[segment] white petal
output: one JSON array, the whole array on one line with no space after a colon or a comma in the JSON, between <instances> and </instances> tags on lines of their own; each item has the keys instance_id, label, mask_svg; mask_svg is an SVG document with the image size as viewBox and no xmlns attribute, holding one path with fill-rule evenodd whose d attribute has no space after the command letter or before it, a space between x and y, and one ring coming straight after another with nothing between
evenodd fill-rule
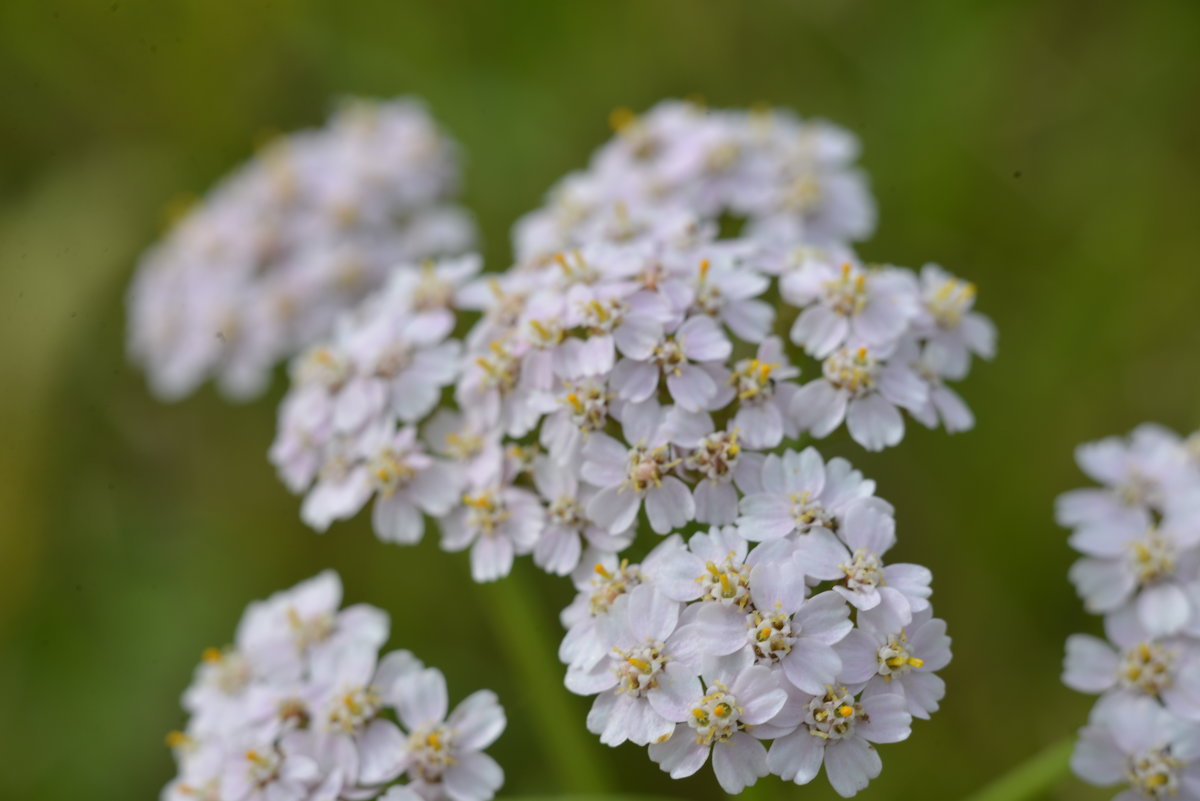
<instances>
[{"instance_id":1,"label":"white petal","mask_svg":"<svg viewBox=\"0 0 1200 801\"><path fill-rule=\"evenodd\" d=\"M457 748L470 751L476 751L488 748L506 728L506 717L495 693L489 690L479 690L460 702L448 719L448 725L456 731L455 744Z\"/></svg>"},{"instance_id":2,"label":"white petal","mask_svg":"<svg viewBox=\"0 0 1200 801\"><path fill-rule=\"evenodd\" d=\"M1072 688L1083 692L1100 693L1116 684L1119 657L1109 644L1093 636L1080 634L1069 636L1066 643L1066 654L1064 662L1063 683Z\"/></svg>"},{"instance_id":3,"label":"white petal","mask_svg":"<svg viewBox=\"0 0 1200 801\"><path fill-rule=\"evenodd\" d=\"M383 719L376 719L369 724L357 740L360 763L359 781L364 784L381 784L396 778L403 770L407 747L407 739L395 724Z\"/></svg>"},{"instance_id":4,"label":"white petal","mask_svg":"<svg viewBox=\"0 0 1200 801\"><path fill-rule=\"evenodd\" d=\"M456 763L451 766L443 776L442 785L447 795L453 801L490 801L503 783L505 777L502 769L491 757L479 752L460 755Z\"/></svg>"},{"instance_id":5,"label":"white petal","mask_svg":"<svg viewBox=\"0 0 1200 801\"><path fill-rule=\"evenodd\" d=\"M799 429L808 431L814 436L820 438L825 437L840 425L846 414L848 395L844 390L837 389L825 379L818 379L804 385L797 390L789 407L789 413L794 423Z\"/></svg>"},{"instance_id":6,"label":"white petal","mask_svg":"<svg viewBox=\"0 0 1200 801\"><path fill-rule=\"evenodd\" d=\"M824 761L826 774L835 791L843 797L851 797L868 785L871 779L875 778L880 774L882 767L881 759L875 749L870 747L866 741L856 736L827 746Z\"/></svg>"},{"instance_id":7,"label":"white petal","mask_svg":"<svg viewBox=\"0 0 1200 801\"><path fill-rule=\"evenodd\" d=\"M776 740L772 745L768 757L768 764L771 772L778 775L786 781L793 781L800 786L812 781L819 771L824 757L825 741L812 735L807 728L801 728L791 734Z\"/></svg>"},{"instance_id":8,"label":"white petal","mask_svg":"<svg viewBox=\"0 0 1200 801\"><path fill-rule=\"evenodd\" d=\"M683 526L693 518L695 506L692 496L683 482L671 475L663 479L662 485L648 490L646 496L646 511L652 528L656 533L665 534ZM590 513L595 501L588 506ZM609 531L620 530L610 526Z\"/></svg>"},{"instance_id":9,"label":"white petal","mask_svg":"<svg viewBox=\"0 0 1200 801\"><path fill-rule=\"evenodd\" d=\"M849 402L847 414L847 425L853 439L869 451L878 451L884 448L898 444L904 436L904 424L902 416L895 406L880 394L875 393L863 397L854 399Z\"/></svg>"},{"instance_id":10,"label":"white petal","mask_svg":"<svg viewBox=\"0 0 1200 801\"><path fill-rule=\"evenodd\" d=\"M725 742L716 744L713 753L713 767L721 788L728 794L739 794L744 788L755 783L758 778L765 776L769 773L766 750L760 741L743 732L738 732Z\"/></svg>"},{"instance_id":11,"label":"white petal","mask_svg":"<svg viewBox=\"0 0 1200 801\"><path fill-rule=\"evenodd\" d=\"M445 679L442 673L434 668L428 668L416 674L403 683L399 690L397 710L402 723L410 731L443 722L447 711L447 695Z\"/></svg>"}]
</instances>

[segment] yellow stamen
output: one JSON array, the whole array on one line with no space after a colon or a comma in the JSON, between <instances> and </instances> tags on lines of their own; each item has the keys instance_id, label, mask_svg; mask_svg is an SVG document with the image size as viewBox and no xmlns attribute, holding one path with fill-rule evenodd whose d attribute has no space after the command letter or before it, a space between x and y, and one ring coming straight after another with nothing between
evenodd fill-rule
<instances>
[{"instance_id":1,"label":"yellow stamen","mask_svg":"<svg viewBox=\"0 0 1200 801\"><path fill-rule=\"evenodd\" d=\"M620 133L636 122L636 114L630 109L626 107L617 107L609 115L608 121L611 128L616 132Z\"/></svg>"},{"instance_id":2,"label":"yellow stamen","mask_svg":"<svg viewBox=\"0 0 1200 801\"><path fill-rule=\"evenodd\" d=\"M220 649L213 647L209 647L202 652L202 660L208 663L213 663L221 661L223 655Z\"/></svg>"},{"instance_id":3,"label":"yellow stamen","mask_svg":"<svg viewBox=\"0 0 1200 801\"><path fill-rule=\"evenodd\" d=\"M915 668L921 668L924 664L923 659L918 658L914 657L910 657L907 661L908 665Z\"/></svg>"},{"instance_id":4,"label":"yellow stamen","mask_svg":"<svg viewBox=\"0 0 1200 801\"><path fill-rule=\"evenodd\" d=\"M611 574L601 563L597 563L594 567L594 572L601 576L605 578L612 578Z\"/></svg>"},{"instance_id":5,"label":"yellow stamen","mask_svg":"<svg viewBox=\"0 0 1200 801\"><path fill-rule=\"evenodd\" d=\"M848 704L844 704L836 709L839 715L846 718L851 717L854 713L854 708Z\"/></svg>"},{"instance_id":6,"label":"yellow stamen","mask_svg":"<svg viewBox=\"0 0 1200 801\"><path fill-rule=\"evenodd\" d=\"M165 738L167 746L173 749L177 749L186 746L192 742L192 738L179 730L169 731Z\"/></svg>"},{"instance_id":7,"label":"yellow stamen","mask_svg":"<svg viewBox=\"0 0 1200 801\"><path fill-rule=\"evenodd\" d=\"M650 663L642 659L634 657L630 657L627 662L642 672L648 673L651 671L651 667Z\"/></svg>"}]
</instances>

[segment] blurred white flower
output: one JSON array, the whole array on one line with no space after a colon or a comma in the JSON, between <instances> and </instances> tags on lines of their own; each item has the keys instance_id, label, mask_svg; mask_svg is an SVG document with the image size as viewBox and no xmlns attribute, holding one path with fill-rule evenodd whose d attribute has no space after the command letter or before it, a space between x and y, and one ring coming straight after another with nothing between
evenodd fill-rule
<instances>
[{"instance_id":1,"label":"blurred white flower","mask_svg":"<svg viewBox=\"0 0 1200 801\"><path fill-rule=\"evenodd\" d=\"M387 637L388 615L364 604L339 610L341 587L337 574L327 571L265 601L251 603L238 627L237 646L207 650L195 681L183 698L191 717L185 730L167 736L178 765L178 774L162 792L166 801L203 799L249 801L334 801L339 798L441 801L489 801L504 780L500 767L483 752L503 731L506 720L493 692L483 690L469 697L447 718L445 680L436 669L426 668L408 651L377 652ZM395 783L406 774L408 785Z\"/></svg>"},{"instance_id":2,"label":"blurred white flower","mask_svg":"<svg viewBox=\"0 0 1200 801\"><path fill-rule=\"evenodd\" d=\"M343 102L323 128L299 132L276 141L217 185L201 203L181 217L164 239L144 255L129 291L128 352L144 368L154 393L169 400L185 396L212 377L226 396L239 399L256 396L266 388L273 368L327 334L338 316L384 283L395 264L467 250L475 237L470 214L451 202L458 189L458 149L435 124L421 103L410 99L376 102L354 99ZM437 280L454 280L442 270Z\"/></svg>"}]
</instances>

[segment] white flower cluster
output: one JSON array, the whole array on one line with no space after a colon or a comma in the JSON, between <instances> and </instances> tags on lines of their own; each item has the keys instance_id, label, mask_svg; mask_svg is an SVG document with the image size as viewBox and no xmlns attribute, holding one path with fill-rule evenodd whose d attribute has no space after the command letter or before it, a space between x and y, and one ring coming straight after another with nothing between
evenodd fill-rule
<instances>
[{"instance_id":1,"label":"white flower cluster","mask_svg":"<svg viewBox=\"0 0 1200 801\"><path fill-rule=\"evenodd\" d=\"M1118 798L1200 800L1200 434L1184 439L1161 427L1144 424L1126 438L1114 437L1081 446L1075 455L1082 470L1102 486L1065 492L1057 501L1057 522L1071 529L1070 545L1083 554L1069 573L1089 612L1103 615L1107 640L1079 633L1068 638L1063 681L1074 690L1102 694L1078 740L1071 764L1080 777L1097 785L1129 784Z\"/></svg>"},{"instance_id":2,"label":"white flower cluster","mask_svg":"<svg viewBox=\"0 0 1200 801\"><path fill-rule=\"evenodd\" d=\"M839 239L864 228L839 197L864 197L860 180L847 166L854 144L833 128L803 126L790 117L707 112L687 104L665 104L640 120L622 119L622 135L600 153L584 178L595 205L562 216L562 191L517 227L518 263L505 273L483 274L477 257L463 257L398 267L386 286L342 320L330 338L296 359L270 457L292 492L305 495L301 517L319 531L373 503L373 528L383 541L416 543L433 517L444 550L469 550L475 581L501 579L521 554L551 574L571 575L583 594L567 615L568 686L599 697L588 724L605 742L649 744L652 757L675 777L696 772L711 750L721 785L734 793L769 771L805 784L824 767L838 793L852 795L880 771L874 743L905 739L912 716L928 717L943 693L936 671L950 660L944 624L930 616L928 570L881 562L895 535L891 509L847 462L784 448L801 435L823 438L841 427L869 451L897 445L906 431L901 409L926 426L958 431L974 424L965 403L947 384L965 377L975 356L991 357L995 335L989 320L973 310L974 287L931 264L920 271L864 263ZM792 178L808 169L820 190L800 208L750 190ZM667 537L639 569L620 557L644 527ZM746 217L744 235L722 238L720 217ZM818 360L811 380L799 378L805 357Z\"/></svg>"},{"instance_id":3,"label":"white flower cluster","mask_svg":"<svg viewBox=\"0 0 1200 801\"><path fill-rule=\"evenodd\" d=\"M930 265L918 277L898 267L864 267L849 251L800 247L779 251L747 239L719 240L695 222L671 242L630 244L602 242L560 254L548 263L520 265L507 273L474 277L480 263L471 257L397 269L391 283L340 324L332 338L297 359L270 457L293 492L306 493L302 517L318 530L355 513L375 495L374 528L383 540L412 544L423 535L425 514L439 519L445 549L472 549L472 573L481 582L508 574L514 554L532 553L537 565L563 575L628 546L643 507L651 529L663 535L690 525L731 524L765 453L803 432L823 438L845 422L851 437L872 451L900 442L905 428L901 407L924 424L958 431L972 425L971 413L944 381L965 375L973 353L991 353L991 326L971 309L972 288ZM819 376L803 384L793 360L802 355L773 333L776 328L822 360ZM456 309L483 312L462 343L450 338ZM456 411L438 401L450 386Z\"/></svg>"},{"instance_id":4,"label":"white flower cluster","mask_svg":"<svg viewBox=\"0 0 1200 801\"><path fill-rule=\"evenodd\" d=\"M419 103L410 99L383 102L345 101L324 128L297 133L269 144L262 153L221 182L199 206L182 217L163 240L143 257L129 294L129 352L144 367L153 390L164 398L181 398L212 376L230 397L247 398L262 392L274 366L327 334L336 316L379 286L396 262L464 252L474 241L474 224L464 209L452 203L459 180L457 149Z\"/></svg>"},{"instance_id":5,"label":"white flower cluster","mask_svg":"<svg viewBox=\"0 0 1200 801\"><path fill-rule=\"evenodd\" d=\"M658 235L675 220L695 215L712 220L728 217L744 221L746 235L760 241L831 243L864 240L874 229L875 209L864 174L852 167L860 149L856 138L849 132L827 122L804 122L787 110L765 108L750 111L709 109L696 102L664 101L639 117L626 109L615 110L610 121L618 136L596 152L587 170L568 175L552 189L547 205L520 220L513 234L518 261L537 260L599 239L621 241Z\"/></svg>"},{"instance_id":6,"label":"white flower cluster","mask_svg":"<svg viewBox=\"0 0 1200 801\"><path fill-rule=\"evenodd\" d=\"M822 768L838 794L851 797L879 775L882 763L874 745L907 739L913 717L926 718L937 709L945 686L936 674L951 658L945 623L932 617L929 570L912 564L884 564L883 557L896 540L892 507L874 494L874 484L837 457L826 464L814 449L767 456L760 471L745 478L750 485L738 524L665 539L639 564L609 560L598 565L562 618L568 630L558 655L568 666L566 684L574 693L596 695L587 726L611 747L627 741L649 747L649 756L675 779L696 773L711 755L717 779L726 793L736 793L770 772L801 785L810 782Z\"/></svg>"},{"instance_id":7,"label":"white flower cluster","mask_svg":"<svg viewBox=\"0 0 1200 801\"><path fill-rule=\"evenodd\" d=\"M246 609L233 646L208 649L182 701L190 716L186 729L167 736L178 763L178 775L163 789L162 801L321 801L382 799L386 801L490 801L503 782L503 770L483 751L503 732L507 720L493 692L474 692L448 714L446 683L438 669L427 668L408 651L394 651L379 658L378 651L388 636L389 620L385 612L362 604L339 610L342 592L337 574L328 571Z\"/></svg>"}]
</instances>

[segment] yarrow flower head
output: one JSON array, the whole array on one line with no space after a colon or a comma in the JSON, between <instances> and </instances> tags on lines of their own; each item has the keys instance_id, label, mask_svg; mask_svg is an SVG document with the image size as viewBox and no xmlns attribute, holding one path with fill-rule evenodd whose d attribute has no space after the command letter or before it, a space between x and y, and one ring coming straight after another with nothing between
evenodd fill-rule
<instances>
[{"instance_id":1,"label":"yarrow flower head","mask_svg":"<svg viewBox=\"0 0 1200 801\"><path fill-rule=\"evenodd\" d=\"M1128 438L1111 438L1081 446L1076 454L1081 469L1103 486L1066 492L1057 501L1058 522L1073 529L1069 543L1083 555L1069 573L1089 612L1104 614L1105 639L1079 633L1068 638L1063 680L1071 688L1101 696L1076 746L1072 765L1079 777L1098 785L1128 783L1128 798L1200 798L1200 505L1200 465L1194 437L1184 439L1161 427L1147 424L1135 429Z\"/></svg>"},{"instance_id":2,"label":"yarrow flower head","mask_svg":"<svg viewBox=\"0 0 1200 801\"><path fill-rule=\"evenodd\" d=\"M489 801L504 781L501 768L483 752L503 731L506 717L493 692L477 691L448 714L445 680L439 670L424 667L409 651L394 651L380 657L378 651L388 635L388 615L364 604L339 610L342 589L336 573L329 571L247 608L233 646L208 649L183 702L191 718L183 731L173 732L166 738L178 762L178 774L162 792L166 801L331 801L340 798L404 801Z\"/></svg>"},{"instance_id":3,"label":"yarrow flower head","mask_svg":"<svg viewBox=\"0 0 1200 801\"><path fill-rule=\"evenodd\" d=\"M873 744L905 740L914 717L925 719L937 710L945 688L936 673L951 660L945 623L932 616L928 570L914 565L884 564L883 556L895 540L891 506L874 495L874 486L841 459L826 464L814 449L768 456L747 484L783 496L777 529L764 530L762 516L773 496L762 491L750 496L735 524L683 536L674 532L653 549L641 564L597 565L594 577L578 581L579 594L562 616L568 631L559 654L568 667L565 685L574 692L595 697L587 725L605 744L649 744L649 756L675 778L695 774L710 756L721 788L733 794L771 772L804 785L824 767L837 793L852 796L878 774L882 765Z\"/></svg>"},{"instance_id":4,"label":"yarrow flower head","mask_svg":"<svg viewBox=\"0 0 1200 801\"><path fill-rule=\"evenodd\" d=\"M839 173L854 150L837 130L780 116L710 112L690 104L667 104L638 120L622 118L620 135L592 160L602 184L671 196L662 221L637 234L583 222L562 232L554 249L518 244L518 262L506 273L484 274L476 256L395 267L387 284L339 321L331 336L295 359L271 457L287 486L305 496L301 517L319 531L372 503L375 532L387 542L416 543L433 517L446 550L469 549L476 580L502 578L520 554L557 575L576 574L618 556L644 524L659 535L745 521L745 536L754 542L823 526L833 533L850 503L871 488L841 460L830 462L828 477L780 467L776 451L791 437L829 435L845 421L851 437L872 451L899 443L904 431L902 408L927 425L968 428L969 412L946 383L964 377L971 357L992 355L991 325L973 308L974 290L932 265L919 276L901 267L865 265L827 229L817 236L806 222L785 238L779 215L810 213L768 205L749 188L765 175L794 174L799 158L814 175ZM845 565L859 577L844 589L870 609L881 592L919 596L923 574L893 575L881 591L876 566L889 533L830 542L808 567L824 580L840 578ZM742 236L721 238L713 215L754 215ZM806 359L816 377L801 384ZM555 217L549 208L529 219Z\"/></svg>"},{"instance_id":5,"label":"yarrow flower head","mask_svg":"<svg viewBox=\"0 0 1200 801\"><path fill-rule=\"evenodd\" d=\"M994 354L994 331L974 307L975 289L940 269L865 264L845 242L866 235L874 218L851 136L825 123L803 123L787 114L710 111L691 103L667 103L640 117L617 114L618 137L596 153L587 171L567 177L514 231L515 265L504 273L485 273L475 255L393 265L385 282L292 361L290 386L269 456L289 489L304 496L300 517L320 532L370 505L375 534L386 542L415 543L433 520L442 549L468 552L475 581L500 580L522 555L553 575L570 576L580 594L562 615L567 688L595 698L586 725L607 745L634 742L674 777L695 773L711 757L721 787L735 793L770 771L804 784L824 768L837 792L853 795L880 771L874 745L906 738L912 718L935 712L944 688L935 672L949 662L949 642L929 603L932 576L921 566L890 561L897 534L892 508L845 458L826 459L797 438L825 438L845 424L851 439L870 451L899 444L906 413L929 427L970 428L970 411L949 385L967 375L972 358ZM659 541L640 562L628 555L641 536ZM373 665L355 667L360 684L370 685Z\"/></svg>"},{"instance_id":6,"label":"yarrow flower head","mask_svg":"<svg viewBox=\"0 0 1200 801\"><path fill-rule=\"evenodd\" d=\"M327 334L339 314L382 285L396 263L465 251L475 238L472 217L453 201L459 184L458 149L436 125L420 102L406 99L378 102L354 99L342 103L325 127L281 137L219 184L199 205L180 216L164 239L144 256L129 293L129 351L144 369L155 393L165 398L180 398L211 377L232 398L250 398L263 392L273 368ZM412 289L428 303L438 304L436 281Z\"/></svg>"}]
</instances>

